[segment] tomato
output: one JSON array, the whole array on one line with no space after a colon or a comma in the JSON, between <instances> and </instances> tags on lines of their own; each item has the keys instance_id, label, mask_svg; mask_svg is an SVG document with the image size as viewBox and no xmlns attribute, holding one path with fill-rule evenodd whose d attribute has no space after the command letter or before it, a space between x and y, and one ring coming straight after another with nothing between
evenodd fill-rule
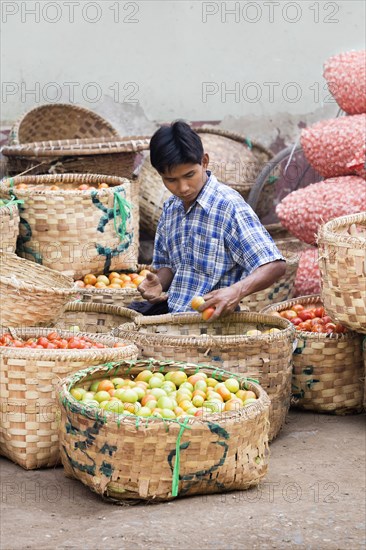
<instances>
[{"instance_id":1,"label":"tomato","mask_svg":"<svg viewBox=\"0 0 366 550\"><path fill-rule=\"evenodd\" d=\"M325 326L325 329L330 330L333 332L335 331L336 327L336 325L334 323L330 322L331 323L327 323L323 326Z\"/></svg>"},{"instance_id":2,"label":"tomato","mask_svg":"<svg viewBox=\"0 0 366 550\"><path fill-rule=\"evenodd\" d=\"M312 325L316 325L319 324L323 325L324 323L323 319L319 317L316 317L311 320Z\"/></svg>"},{"instance_id":3,"label":"tomato","mask_svg":"<svg viewBox=\"0 0 366 550\"><path fill-rule=\"evenodd\" d=\"M329 316L325 315L322 317L324 324L330 323L333 323L332 319Z\"/></svg>"},{"instance_id":4,"label":"tomato","mask_svg":"<svg viewBox=\"0 0 366 550\"><path fill-rule=\"evenodd\" d=\"M294 317L296 318L292 318L291 321L295 326L299 325L302 321L300 317Z\"/></svg>"},{"instance_id":5,"label":"tomato","mask_svg":"<svg viewBox=\"0 0 366 550\"><path fill-rule=\"evenodd\" d=\"M300 304L295 304L291 309L296 312L298 313L299 312L304 310L304 306Z\"/></svg>"},{"instance_id":6,"label":"tomato","mask_svg":"<svg viewBox=\"0 0 366 550\"><path fill-rule=\"evenodd\" d=\"M342 325L338 323L337 323L335 327L335 332L339 334L346 332L346 328Z\"/></svg>"},{"instance_id":7,"label":"tomato","mask_svg":"<svg viewBox=\"0 0 366 550\"><path fill-rule=\"evenodd\" d=\"M297 317L297 313L295 311L291 310L285 310L280 313L281 317L282 317L288 320L292 320L293 318Z\"/></svg>"},{"instance_id":8,"label":"tomato","mask_svg":"<svg viewBox=\"0 0 366 550\"><path fill-rule=\"evenodd\" d=\"M320 317L321 318L325 315L325 311L324 307L320 306L322 307L316 307L314 310L314 314L315 312L316 317Z\"/></svg>"},{"instance_id":9,"label":"tomato","mask_svg":"<svg viewBox=\"0 0 366 550\"><path fill-rule=\"evenodd\" d=\"M298 313L298 317L302 319L302 321L305 321L314 318L308 310L303 310L299 312Z\"/></svg>"},{"instance_id":10,"label":"tomato","mask_svg":"<svg viewBox=\"0 0 366 550\"><path fill-rule=\"evenodd\" d=\"M52 341L53 340L59 339L59 336L57 332L52 332L47 336L48 340Z\"/></svg>"},{"instance_id":11,"label":"tomato","mask_svg":"<svg viewBox=\"0 0 366 550\"><path fill-rule=\"evenodd\" d=\"M37 341L37 344L42 346L43 347L47 346L47 345L49 342L47 338L43 337L39 337Z\"/></svg>"}]
</instances>

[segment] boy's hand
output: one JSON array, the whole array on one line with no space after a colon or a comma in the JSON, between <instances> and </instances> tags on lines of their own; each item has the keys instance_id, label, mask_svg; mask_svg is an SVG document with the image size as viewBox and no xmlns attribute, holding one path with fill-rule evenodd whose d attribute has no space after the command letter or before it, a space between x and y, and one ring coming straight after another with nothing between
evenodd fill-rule
<instances>
[{"instance_id":1,"label":"boy's hand","mask_svg":"<svg viewBox=\"0 0 366 550\"><path fill-rule=\"evenodd\" d=\"M232 285L232 286L213 291L203 296L205 303L197 310L201 312L210 307L214 307L215 311L210 318L209 322L213 321L218 318L229 314L234 312L240 301L241 297L240 293L240 289L237 285Z\"/></svg>"},{"instance_id":2,"label":"boy's hand","mask_svg":"<svg viewBox=\"0 0 366 550\"><path fill-rule=\"evenodd\" d=\"M142 297L148 301L153 304L165 301L168 299L168 295L163 292L162 286L159 278L156 274L152 273L147 273L145 280L136 288L141 293Z\"/></svg>"}]
</instances>

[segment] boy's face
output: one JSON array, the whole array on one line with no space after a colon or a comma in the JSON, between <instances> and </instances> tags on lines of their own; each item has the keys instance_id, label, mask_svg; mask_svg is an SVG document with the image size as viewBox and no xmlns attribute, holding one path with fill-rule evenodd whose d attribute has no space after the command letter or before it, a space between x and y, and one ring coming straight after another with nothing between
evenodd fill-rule
<instances>
[{"instance_id":1,"label":"boy's face","mask_svg":"<svg viewBox=\"0 0 366 550\"><path fill-rule=\"evenodd\" d=\"M205 153L201 164L181 164L174 167L168 172L160 174L164 184L171 193L181 199L186 210L192 205L207 180L207 175L206 171L208 166L209 159L208 154Z\"/></svg>"}]
</instances>

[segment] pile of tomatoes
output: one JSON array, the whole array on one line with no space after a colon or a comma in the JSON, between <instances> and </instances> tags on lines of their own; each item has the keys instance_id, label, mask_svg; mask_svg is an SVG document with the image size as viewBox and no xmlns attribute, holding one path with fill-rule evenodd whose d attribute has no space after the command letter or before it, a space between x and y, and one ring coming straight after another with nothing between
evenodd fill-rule
<instances>
[{"instance_id":1,"label":"pile of tomatoes","mask_svg":"<svg viewBox=\"0 0 366 550\"><path fill-rule=\"evenodd\" d=\"M292 322L295 326L297 330L301 331L317 333L330 334L334 333L341 334L347 332L347 329L342 325L338 323L334 323L331 318L327 315L323 306L318 305L306 308L300 304L295 304L289 309L279 312L272 312L272 315L284 318Z\"/></svg>"},{"instance_id":2,"label":"pile of tomatoes","mask_svg":"<svg viewBox=\"0 0 366 550\"><path fill-rule=\"evenodd\" d=\"M57 184L50 186L35 186L29 185L25 183L22 183L15 186L16 189L19 190L45 189L49 191L63 190L64 191L72 191L77 190L84 191L109 188L109 185L106 183L101 183L94 185L96 186L85 184L80 184L76 189L70 188L66 188L61 182L58 186Z\"/></svg>"},{"instance_id":3,"label":"pile of tomatoes","mask_svg":"<svg viewBox=\"0 0 366 550\"><path fill-rule=\"evenodd\" d=\"M150 272L150 270L144 269L137 273L132 273L128 274L115 272L111 272L108 276L104 275L97 275L90 273L84 276L84 278L75 281L75 285L81 288L93 288L102 289L106 288L111 289L131 289L136 290L137 288Z\"/></svg>"},{"instance_id":4,"label":"pile of tomatoes","mask_svg":"<svg viewBox=\"0 0 366 550\"><path fill-rule=\"evenodd\" d=\"M50 334L36 338L29 338L25 340L14 338L8 333L6 333L0 337L0 347L24 348L35 349L91 349L112 347L92 340L85 336L74 336L66 338L62 337L56 332L51 332ZM116 342L113 347L124 347L127 345L122 342Z\"/></svg>"}]
</instances>

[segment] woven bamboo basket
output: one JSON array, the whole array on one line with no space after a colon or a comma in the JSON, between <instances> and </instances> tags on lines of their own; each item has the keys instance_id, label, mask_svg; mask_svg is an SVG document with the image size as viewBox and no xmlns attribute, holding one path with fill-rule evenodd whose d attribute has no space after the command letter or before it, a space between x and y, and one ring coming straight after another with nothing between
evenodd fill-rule
<instances>
[{"instance_id":1,"label":"woven bamboo basket","mask_svg":"<svg viewBox=\"0 0 366 550\"><path fill-rule=\"evenodd\" d=\"M280 279L265 289L254 293L241 300L240 305L240 309L248 308L249 310L258 312L268 305L281 301L288 300L292 295L294 287L299 260L299 253L303 247L299 240L292 237L287 237L279 230L278 235L283 237L279 239L276 235L272 235L276 245L286 260L286 272Z\"/></svg>"},{"instance_id":2,"label":"woven bamboo basket","mask_svg":"<svg viewBox=\"0 0 366 550\"><path fill-rule=\"evenodd\" d=\"M87 109L76 105L58 103L44 105L31 109L16 122L10 132L9 137L9 145L18 145L37 141L73 139L102 138L118 138L119 135L116 129L102 117Z\"/></svg>"},{"instance_id":3,"label":"woven bamboo basket","mask_svg":"<svg viewBox=\"0 0 366 550\"><path fill-rule=\"evenodd\" d=\"M102 334L109 333L115 328L124 323L133 322L135 318L142 314L127 308L113 305L90 303L74 302L68 304L65 310L55 325L58 330L75 330L74 326L81 332Z\"/></svg>"},{"instance_id":4,"label":"woven bamboo basket","mask_svg":"<svg viewBox=\"0 0 366 550\"><path fill-rule=\"evenodd\" d=\"M18 204L14 202L10 201L5 205L0 207L0 249L9 252L15 252L17 240L19 233L19 225L20 221L18 208Z\"/></svg>"},{"instance_id":5,"label":"woven bamboo basket","mask_svg":"<svg viewBox=\"0 0 366 550\"><path fill-rule=\"evenodd\" d=\"M209 153L210 161L209 168L219 181L225 183L239 192L246 199L263 165L271 159L273 154L258 143L249 141L242 135L218 129L199 128L195 129L200 135L205 151ZM155 233L160 216L162 212L163 202L171 196L170 192L166 189L159 175L151 164L148 156L142 166L139 173L140 189L141 189L140 200L141 226L144 230L151 234ZM274 186L268 183L263 190L261 200L257 212L261 218L270 211L274 198Z\"/></svg>"},{"instance_id":6,"label":"woven bamboo basket","mask_svg":"<svg viewBox=\"0 0 366 550\"><path fill-rule=\"evenodd\" d=\"M73 277L77 278L91 272L99 272L118 269L128 269L135 266L137 262L139 235L138 185L122 178L95 174L91 175L64 174L60 175L29 176L10 178L0 182L0 197L7 198L11 196L24 201L20 209L20 233L18 243L18 253L22 256ZM109 188L86 191L81 191L76 188L81 184L96 185L101 182L108 183ZM62 188L50 191L49 186L60 184ZM29 184L25 190L16 187L21 184ZM122 220L122 215L126 216L125 227Z\"/></svg>"},{"instance_id":7,"label":"woven bamboo basket","mask_svg":"<svg viewBox=\"0 0 366 550\"><path fill-rule=\"evenodd\" d=\"M80 288L79 290L80 298L83 302L101 304L107 304L125 307L129 305L134 301L142 301L143 299L139 291L130 288L118 289L111 289L107 288L103 289L91 288ZM137 264L133 272L139 272L146 268L153 272L157 272L152 267L142 264Z\"/></svg>"},{"instance_id":8,"label":"woven bamboo basket","mask_svg":"<svg viewBox=\"0 0 366 550\"><path fill-rule=\"evenodd\" d=\"M60 379L81 369L106 362L135 358L137 350L132 344L124 347L82 350L64 349L51 349L0 348L0 378L1 382L0 411L0 453L26 469L31 469L54 466L60 461L58 435L59 413L56 397L56 386ZM27 329L16 329L15 333L18 338L31 338L47 335L55 329L44 329L31 328ZM88 336L95 341L112 346L118 339L105 335L78 333L78 335ZM71 331L59 331L60 336L67 338L76 334Z\"/></svg>"},{"instance_id":9,"label":"woven bamboo basket","mask_svg":"<svg viewBox=\"0 0 366 550\"><path fill-rule=\"evenodd\" d=\"M292 404L298 408L324 413L347 414L362 412L362 395L363 391L362 382L362 348L360 335L353 332L341 334L326 334L297 331L297 345L293 357L293 368L292 387L293 397ZM312 295L298 298L267 307L262 312L266 314L276 311L280 312L290 308L297 303L305 306L322 306L320 295Z\"/></svg>"},{"instance_id":10,"label":"woven bamboo basket","mask_svg":"<svg viewBox=\"0 0 366 550\"><path fill-rule=\"evenodd\" d=\"M76 298L78 290L71 279L55 271L21 258L12 253L0 252L0 295L1 299L0 312L0 326L26 326L47 325L57 319L63 311L67 303Z\"/></svg>"},{"instance_id":11,"label":"woven bamboo basket","mask_svg":"<svg viewBox=\"0 0 366 550\"><path fill-rule=\"evenodd\" d=\"M214 366L245 376L256 378L271 398L269 439L272 440L279 432L283 424L290 405L293 342L295 337L295 329L288 321L267 315L240 312L210 323L204 322L199 313L187 314L173 314L157 316L144 316L136 318L134 324L125 324L113 333L122 338L134 342L140 350L140 357L152 357L163 360L184 361ZM278 328L281 332L274 334L263 334L259 336L247 336L243 334L249 329Z\"/></svg>"},{"instance_id":12,"label":"woven bamboo basket","mask_svg":"<svg viewBox=\"0 0 366 550\"><path fill-rule=\"evenodd\" d=\"M108 138L70 139L27 143L22 145L4 146L1 153L7 158L7 173L11 176L32 170L32 174L41 174L50 173L54 174L71 173L100 173L113 176L132 178L137 154L142 151L147 149L149 145L149 138L142 136L131 136L127 138L120 138L112 140Z\"/></svg>"},{"instance_id":13,"label":"woven bamboo basket","mask_svg":"<svg viewBox=\"0 0 366 550\"><path fill-rule=\"evenodd\" d=\"M132 378L146 368L165 373L174 370L183 370L189 375L201 370L210 376L225 380L232 374L210 367L198 368L194 365L171 361L150 360L125 361L113 366L89 368L62 381L59 391L62 418L60 428L60 445L62 462L67 476L77 478L92 490L105 498L116 502L141 500L164 501L179 497L197 494L207 494L235 490L243 490L257 485L267 471L269 454L268 443L268 418L269 400L264 390L257 384L237 376L241 386L256 392L257 401L240 410L226 413L216 413L204 418L192 418L181 421L129 416L84 407L70 395L69 391L75 384L79 386L107 376L128 376ZM86 443L88 454L82 451Z\"/></svg>"},{"instance_id":14,"label":"woven bamboo basket","mask_svg":"<svg viewBox=\"0 0 366 550\"><path fill-rule=\"evenodd\" d=\"M364 386L363 401L363 407L366 412L366 335L363 339L363 361L364 365L363 382Z\"/></svg>"},{"instance_id":15,"label":"woven bamboo basket","mask_svg":"<svg viewBox=\"0 0 366 550\"><path fill-rule=\"evenodd\" d=\"M330 221L321 227L318 236L319 264L322 281L322 288L321 292L324 305L330 316L348 328L357 332L366 333L366 211L358 214L340 217ZM351 226L356 228L356 234L350 235ZM362 232L357 234L357 228Z\"/></svg>"}]
</instances>

